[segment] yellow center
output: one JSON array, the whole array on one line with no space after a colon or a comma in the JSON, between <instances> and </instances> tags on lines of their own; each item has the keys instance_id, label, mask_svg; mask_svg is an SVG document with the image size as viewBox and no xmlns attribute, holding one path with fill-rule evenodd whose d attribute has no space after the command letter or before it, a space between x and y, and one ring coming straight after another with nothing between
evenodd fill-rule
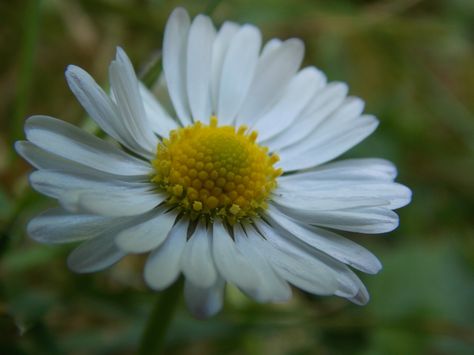
<instances>
[{"instance_id":1,"label":"yellow center","mask_svg":"<svg viewBox=\"0 0 474 355\"><path fill-rule=\"evenodd\" d=\"M276 179L283 171L272 166L279 160L277 155L268 155L268 148L256 144L257 132L246 133L248 127L242 126L237 129L230 126L217 127L217 119L212 117L209 126L198 122L194 125L171 131L169 139L165 139L158 145L156 159L151 162L156 172L151 180L168 193L168 203L179 207L184 212L194 217L205 215L210 218L219 217L232 224L247 218L253 217L268 206L266 201L270 193L276 186Z\"/></svg>"}]
</instances>

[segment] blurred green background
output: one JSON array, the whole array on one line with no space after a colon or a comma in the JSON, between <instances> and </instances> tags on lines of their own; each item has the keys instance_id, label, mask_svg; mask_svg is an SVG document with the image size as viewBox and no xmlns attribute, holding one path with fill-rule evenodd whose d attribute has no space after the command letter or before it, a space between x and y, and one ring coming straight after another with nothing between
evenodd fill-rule
<instances>
[{"instance_id":1,"label":"blurred green background","mask_svg":"<svg viewBox=\"0 0 474 355\"><path fill-rule=\"evenodd\" d=\"M306 43L305 65L315 65L324 71L329 79L349 82L352 94L367 100L366 111L377 115L382 122L375 134L346 155L383 157L394 161L399 169L399 181L414 189L413 203L400 211L401 226L387 236L350 236L375 252L384 264L382 272L375 276L362 276L373 298L366 307L358 307L335 297L319 298L296 291L291 302L281 305L257 305L232 288L228 289L225 308L218 316L206 321L193 320L182 305L167 337L166 354L474 354L474 0L396 0L392 1L346 0L321 1L273 0L172 1L154 0L0 1L0 354L133 354L156 294L146 288L140 275L144 257L128 257L110 270L91 275L75 275L65 267L66 256L73 246L44 246L29 240L24 233L28 219L53 203L28 189L27 176L31 168L12 151L12 142L23 137L22 128L24 119L31 114L46 114L86 126L84 112L67 88L63 74L65 67L72 63L85 68L106 88L107 68L118 44L125 49L140 72L160 50L164 24L173 7L184 5L192 15L208 11L218 25L226 20L252 23L260 27L265 39L299 37Z\"/></svg>"}]
</instances>

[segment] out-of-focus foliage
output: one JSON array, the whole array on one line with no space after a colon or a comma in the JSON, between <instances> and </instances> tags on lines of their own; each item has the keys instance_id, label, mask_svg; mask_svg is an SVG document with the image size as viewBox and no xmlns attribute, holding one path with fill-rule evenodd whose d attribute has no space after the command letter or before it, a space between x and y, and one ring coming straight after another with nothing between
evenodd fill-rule
<instances>
[{"instance_id":1,"label":"out-of-focus foliage","mask_svg":"<svg viewBox=\"0 0 474 355\"><path fill-rule=\"evenodd\" d=\"M0 1L0 354L133 354L156 294L145 287L141 276L142 256L128 257L110 270L92 275L75 275L65 268L65 259L72 246L52 247L36 244L25 236L25 225L28 219L53 203L28 189L27 176L31 168L13 152L12 143L22 137L23 120L30 114L46 114L88 127L83 111L67 88L63 75L64 68L71 63L80 65L106 86L107 66L117 45L123 45L140 71L159 51L165 20L174 7L182 4L193 14L209 10L217 24L227 20L254 23L262 29L265 38L301 37L307 46L305 64L314 64L327 73L329 79L349 82L351 93L367 100L366 111L377 115L382 123L375 134L347 155L383 157L394 161L400 169L399 180L414 189L413 203L400 211L401 227L387 236L351 236L375 252L384 264L384 270L377 276L364 277L373 298L367 307L359 307L337 298L318 298L296 291L292 301L283 305L257 305L229 287L224 312L209 321L196 321L181 307L170 329L166 354L473 354L474 341L474 2L470 0L395 0L391 1L347 0L224 0L220 1L108 0L26 0Z\"/></svg>"}]
</instances>

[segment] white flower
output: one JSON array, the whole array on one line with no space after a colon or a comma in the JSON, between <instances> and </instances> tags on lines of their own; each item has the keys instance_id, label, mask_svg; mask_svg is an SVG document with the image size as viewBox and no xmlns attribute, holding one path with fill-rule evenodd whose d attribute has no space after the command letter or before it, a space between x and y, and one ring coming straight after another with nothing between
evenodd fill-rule
<instances>
[{"instance_id":1,"label":"white flower","mask_svg":"<svg viewBox=\"0 0 474 355\"><path fill-rule=\"evenodd\" d=\"M396 169L390 162L379 159L352 159L328 163L367 137L378 125L375 117L363 114L364 104L359 98L348 97L345 83L327 83L324 74L314 67L300 68L305 47L299 39L271 40L261 48L261 34L257 27L226 22L217 32L208 17L199 15L191 22L185 10L176 8L166 26L163 48L163 72L174 112L169 112L137 79L129 59L120 48L110 67L111 96L107 95L86 72L76 66L69 66L66 75L69 86L87 112L112 139L104 141L68 123L46 116L30 116L25 125L27 141L16 142L16 150L37 169L30 177L31 185L38 191L59 201L61 207L49 210L28 223L28 232L33 239L47 243L83 242L68 258L69 267L76 272L94 272L110 266L128 254L150 252L144 271L145 280L152 289L161 290L173 283L181 273L185 276L185 297L190 310L199 317L212 315L221 308L224 284L228 281L259 302L285 301L291 297L290 284L313 294L342 296L358 304L365 304L369 297L366 289L350 267L373 275L382 268L378 259L366 249L326 229L365 233L385 233L397 227L399 217L392 211L410 202L410 190L394 181Z\"/></svg>"}]
</instances>

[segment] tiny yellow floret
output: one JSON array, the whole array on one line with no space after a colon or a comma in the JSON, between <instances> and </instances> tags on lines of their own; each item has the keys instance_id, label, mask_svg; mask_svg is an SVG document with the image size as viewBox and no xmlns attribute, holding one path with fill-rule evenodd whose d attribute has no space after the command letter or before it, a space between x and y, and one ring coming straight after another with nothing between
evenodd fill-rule
<instances>
[{"instance_id":1,"label":"tiny yellow floret","mask_svg":"<svg viewBox=\"0 0 474 355\"><path fill-rule=\"evenodd\" d=\"M193 205L193 209L196 211L201 211L203 206L201 202L199 201L194 201Z\"/></svg>"},{"instance_id":2,"label":"tiny yellow floret","mask_svg":"<svg viewBox=\"0 0 474 355\"><path fill-rule=\"evenodd\" d=\"M156 158L151 162L156 172L151 180L162 190L168 194L167 202L193 217L205 216L209 218L219 217L231 224L257 216L261 211L267 208L267 200L270 193L277 185L277 179L283 171L272 166L280 159L276 154L268 155L268 148L260 146L256 143L258 135L256 131L248 132L248 127L243 125L237 128L230 126L218 126L218 119L213 115L208 126L198 121L193 125L171 131L169 138L158 144Z\"/></svg>"},{"instance_id":3,"label":"tiny yellow floret","mask_svg":"<svg viewBox=\"0 0 474 355\"><path fill-rule=\"evenodd\" d=\"M234 204L230 207L229 212L235 215L237 215L240 211L240 207L238 205Z\"/></svg>"},{"instance_id":4,"label":"tiny yellow floret","mask_svg":"<svg viewBox=\"0 0 474 355\"><path fill-rule=\"evenodd\" d=\"M180 185L174 185L172 188L174 195L178 197L182 195L183 191L183 187Z\"/></svg>"}]
</instances>

